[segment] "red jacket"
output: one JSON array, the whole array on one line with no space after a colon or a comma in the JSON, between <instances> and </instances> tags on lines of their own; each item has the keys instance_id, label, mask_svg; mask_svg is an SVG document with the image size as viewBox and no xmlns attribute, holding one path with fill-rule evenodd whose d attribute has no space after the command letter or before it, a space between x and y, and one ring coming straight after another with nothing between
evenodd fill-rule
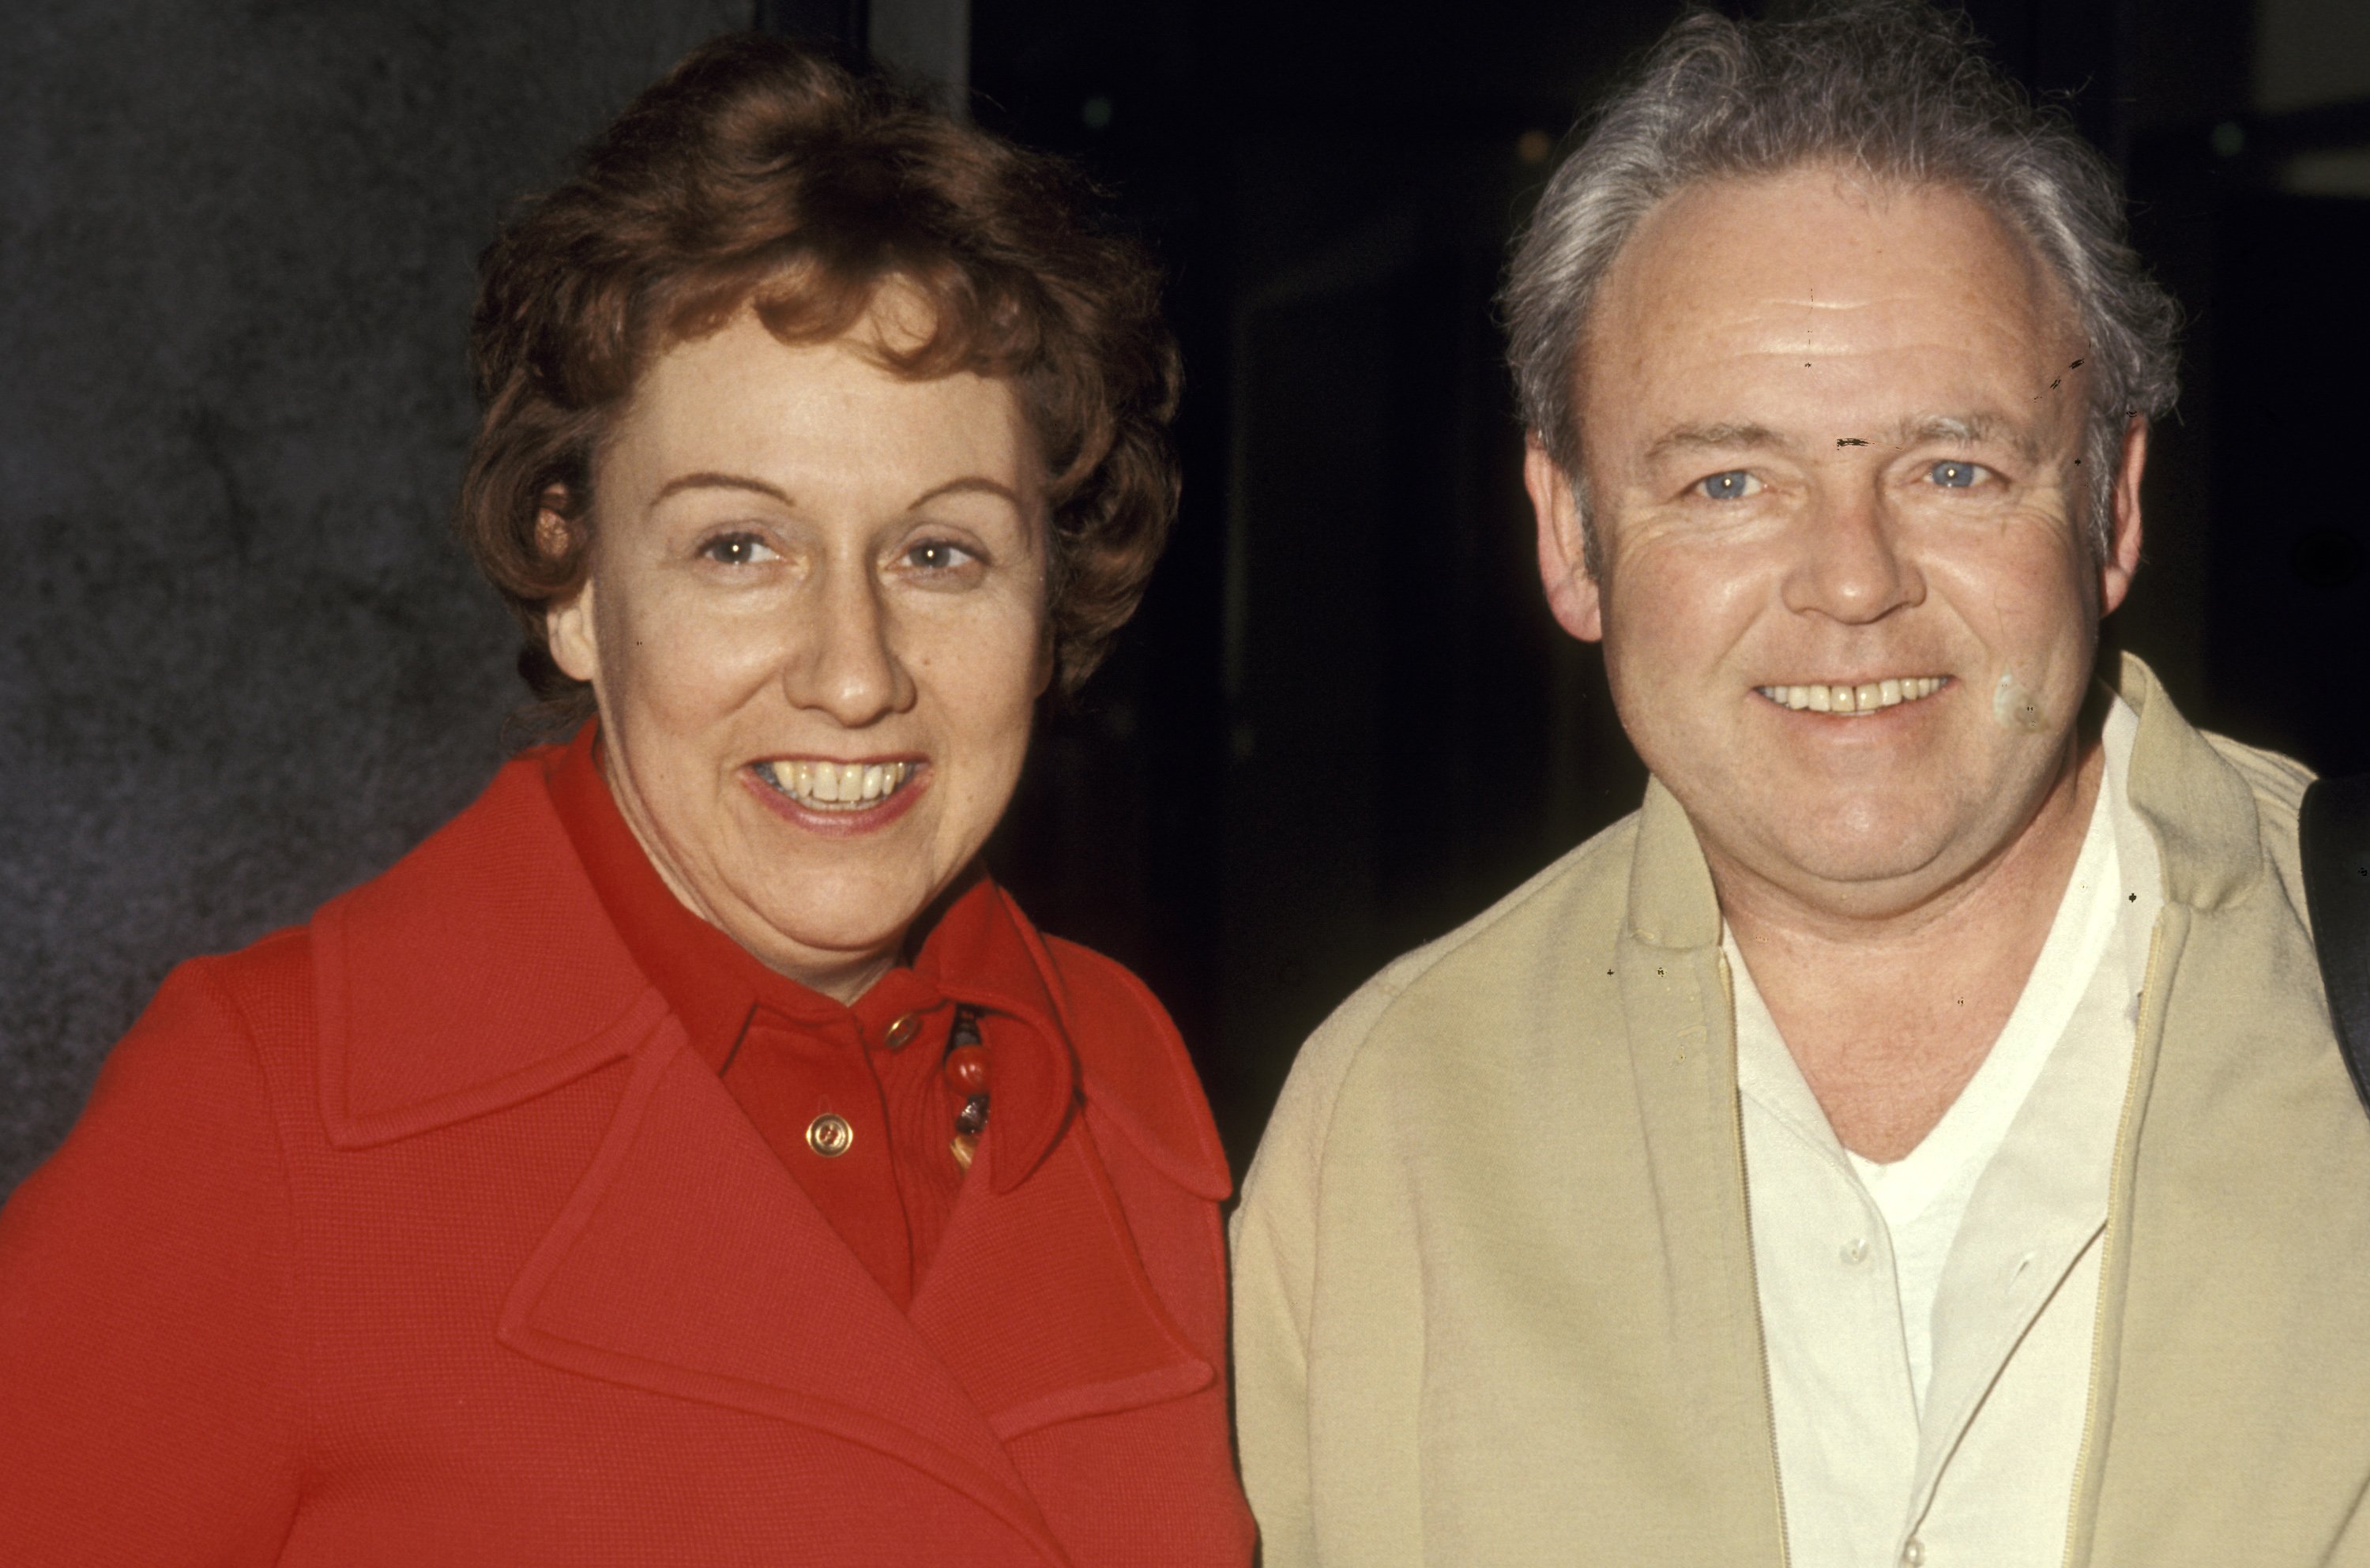
<instances>
[{"instance_id":1,"label":"red jacket","mask_svg":"<svg viewBox=\"0 0 2370 1568\"><path fill-rule=\"evenodd\" d=\"M1080 948L1040 939L1007 900L1032 973L1003 977L1012 1009L1069 1043L1079 1086L1065 1124L1032 1167L997 1169L994 1123L911 1312L899 1312L767 1147L624 951L529 762L509 767L477 803L388 872L243 953L182 965L110 1059L75 1133L0 1213L0 1563L336 1565L870 1563L1247 1564L1252 1530L1233 1475L1222 1372L1225 1163L1186 1055L1159 1007L1125 970Z\"/></svg>"}]
</instances>

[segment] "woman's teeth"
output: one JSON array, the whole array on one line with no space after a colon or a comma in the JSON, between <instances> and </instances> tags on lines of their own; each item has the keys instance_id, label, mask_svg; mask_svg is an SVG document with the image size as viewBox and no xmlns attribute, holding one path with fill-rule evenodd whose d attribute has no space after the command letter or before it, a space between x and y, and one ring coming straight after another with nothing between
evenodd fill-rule
<instances>
[{"instance_id":1,"label":"woman's teeth","mask_svg":"<svg viewBox=\"0 0 2370 1568\"><path fill-rule=\"evenodd\" d=\"M920 765L903 762L881 764L781 761L757 764L756 771L770 786L807 806L831 810L856 810L891 795L905 784Z\"/></svg>"},{"instance_id":2,"label":"woman's teeth","mask_svg":"<svg viewBox=\"0 0 2370 1568\"><path fill-rule=\"evenodd\" d=\"M1928 697L1947 684L1948 676L1889 679L1855 685L1791 685L1757 687L1758 692L1770 700L1791 709L1839 713L1869 712Z\"/></svg>"}]
</instances>

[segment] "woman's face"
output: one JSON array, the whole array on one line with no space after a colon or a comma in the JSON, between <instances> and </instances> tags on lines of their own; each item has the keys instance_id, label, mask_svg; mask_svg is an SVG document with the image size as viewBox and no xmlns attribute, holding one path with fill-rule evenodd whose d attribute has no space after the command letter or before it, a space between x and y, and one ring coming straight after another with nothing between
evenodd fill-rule
<instances>
[{"instance_id":1,"label":"woman's face","mask_svg":"<svg viewBox=\"0 0 2370 1568\"><path fill-rule=\"evenodd\" d=\"M590 575L578 595L549 612L550 644L561 669L595 688L610 787L636 835L676 895L773 969L848 1000L891 965L909 924L970 862L1004 811L1021 771L1034 703L1050 676L1044 514L1039 458L1009 385L967 374L924 381L898 379L852 344L903 331L892 312L834 344L788 347L746 311L719 332L670 348L647 369L595 464Z\"/></svg>"}]
</instances>

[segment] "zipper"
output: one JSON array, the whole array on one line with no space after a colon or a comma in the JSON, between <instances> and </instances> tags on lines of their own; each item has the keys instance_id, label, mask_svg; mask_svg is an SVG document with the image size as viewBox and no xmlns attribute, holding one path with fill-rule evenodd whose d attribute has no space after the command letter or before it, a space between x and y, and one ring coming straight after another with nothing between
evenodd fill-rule
<instances>
[{"instance_id":1,"label":"zipper","mask_svg":"<svg viewBox=\"0 0 2370 1568\"><path fill-rule=\"evenodd\" d=\"M1731 1124L1747 1237L1748 1280L1752 1292L1754 1320L1761 1365L1764 1409L1770 1442L1780 1568L1790 1568L1790 1545L1782 1478L1782 1461L1778 1449L1775 1418L1774 1376L1770 1364L1766 1324L1761 1309L1756 1257L1753 1244L1749 1168L1745 1159L1741 1085L1731 1093ZM1736 1028L1733 984L1724 950L1719 953L1720 974L1730 1016L1731 1057L1734 1052Z\"/></svg>"},{"instance_id":2,"label":"zipper","mask_svg":"<svg viewBox=\"0 0 2370 1568\"><path fill-rule=\"evenodd\" d=\"M2080 1534L2098 1416L2111 1272L2109 1266L2118 1239L2115 1221L2123 1190L2126 1156L2145 1053L2144 1047L2153 1030L2162 1030L2161 996L2157 974L2165 916L2161 913L2153 928L2141 986L2141 1011L2135 1033L2134 1056L2120 1116L2111 1175L2108 1214L2100 1239L2100 1290L2094 1314L2090 1370L2081 1442L2077 1448L2062 1568L2074 1568L2076 1542Z\"/></svg>"}]
</instances>

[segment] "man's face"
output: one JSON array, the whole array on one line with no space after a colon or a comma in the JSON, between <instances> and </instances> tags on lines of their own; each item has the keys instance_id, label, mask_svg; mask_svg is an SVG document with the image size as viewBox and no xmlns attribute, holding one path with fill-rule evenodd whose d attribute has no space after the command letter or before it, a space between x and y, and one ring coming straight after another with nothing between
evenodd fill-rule
<instances>
[{"instance_id":1,"label":"man's face","mask_svg":"<svg viewBox=\"0 0 2370 1568\"><path fill-rule=\"evenodd\" d=\"M1603 640L1617 711L1643 759L1689 812L1719 871L1741 871L1823 910L1874 917L1914 908L2007 850L2055 790L2071 788L2072 732L2093 667L2099 617L2120 602L2137 559L2140 435L2131 437L2119 475L2113 546L2101 563L2084 538L2084 352L2073 314L2037 257L1979 202L1951 189L1859 186L1824 167L1707 183L1685 190L1646 217L1604 281L1582 351L1579 425L1603 571L1587 573L1570 487L1536 449L1527 474L1540 516L1542 569L1558 617L1576 637Z\"/></svg>"}]
</instances>

